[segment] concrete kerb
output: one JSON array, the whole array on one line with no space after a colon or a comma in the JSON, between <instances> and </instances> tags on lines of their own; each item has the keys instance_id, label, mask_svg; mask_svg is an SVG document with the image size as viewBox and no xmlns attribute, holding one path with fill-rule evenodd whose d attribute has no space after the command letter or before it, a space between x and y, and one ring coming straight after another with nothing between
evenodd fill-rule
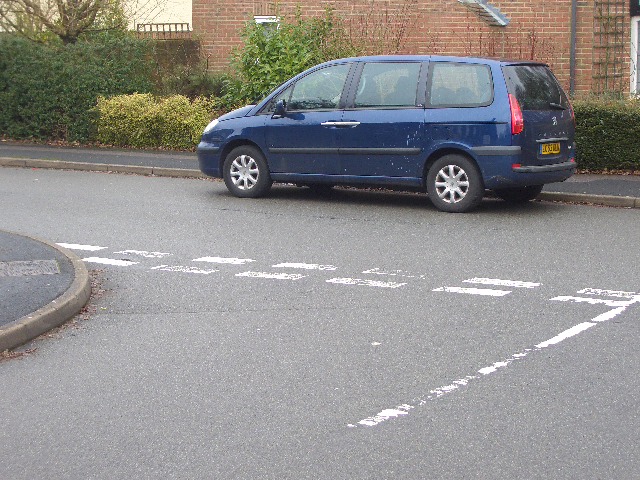
<instances>
[{"instance_id":1,"label":"concrete kerb","mask_svg":"<svg viewBox=\"0 0 640 480\"><path fill-rule=\"evenodd\" d=\"M198 170L161 167L109 164L96 163L76 162L53 160L31 159L18 159L14 158L0 157L0 166L30 168L56 169L71 170L90 171L134 174L150 176L176 177L183 178L208 178Z\"/></svg>"},{"instance_id":2,"label":"concrete kerb","mask_svg":"<svg viewBox=\"0 0 640 480\"><path fill-rule=\"evenodd\" d=\"M537 200L573 203L587 203L605 206L631 208L640 208L640 198L615 196L574 193L548 192L543 192L537 196Z\"/></svg>"},{"instance_id":3,"label":"concrete kerb","mask_svg":"<svg viewBox=\"0 0 640 480\"><path fill-rule=\"evenodd\" d=\"M87 303L91 294L91 284L88 271L83 261L69 250L46 241L25 235L9 232L44 244L59 251L71 262L74 270L74 279L67 291L51 302L32 313L4 326L0 327L0 352L17 347L34 339L40 335L68 321L78 314Z\"/></svg>"},{"instance_id":4,"label":"concrete kerb","mask_svg":"<svg viewBox=\"0 0 640 480\"><path fill-rule=\"evenodd\" d=\"M13 167L63 169L120 173L126 173L153 176L188 178L209 178L197 170L173 168L89 163L33 159L20 159L4 157L0 157L0 166ZM640 198L571 193L551 192L542 192L537 198L537 200L573 203L588 203L597 205L630 208L640 208Z\"/></svg>"}]
</instances>

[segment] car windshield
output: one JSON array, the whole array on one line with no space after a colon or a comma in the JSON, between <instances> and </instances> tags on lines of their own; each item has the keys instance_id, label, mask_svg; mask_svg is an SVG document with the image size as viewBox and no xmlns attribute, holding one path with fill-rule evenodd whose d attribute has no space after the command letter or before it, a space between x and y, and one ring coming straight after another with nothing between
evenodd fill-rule
<instances>
[{"instance_id":1,"label":"car windshield","mask_svg":"<svg viewBox=\"0 0 640 480\"><path fill-rule=\"evenodd\" d=\"M514 94L523 110L542 110L565 109L569 108L569 104L566 96L551 72L546 66L540 65L514 65L510 66L505 66L503 69L510 93Z\"/></svg>"}]
</instances>

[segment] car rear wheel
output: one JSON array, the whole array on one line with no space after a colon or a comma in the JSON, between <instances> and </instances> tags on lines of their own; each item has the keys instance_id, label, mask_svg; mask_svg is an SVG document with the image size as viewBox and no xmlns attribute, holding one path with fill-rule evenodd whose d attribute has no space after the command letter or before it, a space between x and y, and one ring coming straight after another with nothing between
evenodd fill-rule
<instances>
[{"instance_id":1,"label":"car rear wheel","mask_svg":"<svg viewBox=\"0 0 640 480\"><path fill-rule=\"evenodd\" d=\"M512 203L524 203L534 199L540 194L543 188L543 185L535 185L533 186L526 186L517 188L499 189L494 190L495 195L507 202Z\"/></svg>"},{"instance_id":2,"label":"car rear wheel","mask_svg":"<svg viewBox=\"0 0 640 480\"><path fill-rule=\"evenodd\" d=\"M458 213L470 211L479 205L484 195L484 188L480 172L473 161L461 155L451 154L436 160L429 170L427 177L427 189L429 197L434 206L442 211Z\"/></svg>"},{"instance_id":3,"label":"car rear wheel","mask_svg":"<svg viewBox=\"0 0 640 480\"><path fill-rule=\"evenodd\" d=\"M223 167L223 173L224 181L229 191L236 197L249 198L254 198L262 196L267 193L271 186L272 182L266 161L263 155L256 147L246 145L238 147L234 149L227 155Z\"/></svg>"}]
</instances>

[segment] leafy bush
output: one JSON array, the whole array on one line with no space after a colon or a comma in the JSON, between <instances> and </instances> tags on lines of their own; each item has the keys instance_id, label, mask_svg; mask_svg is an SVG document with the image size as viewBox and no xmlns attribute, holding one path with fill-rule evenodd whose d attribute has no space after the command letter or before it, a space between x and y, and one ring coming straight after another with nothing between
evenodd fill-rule
<instances>
[{"instance_id":1,"label":"leafy bush","mask_svg":"<svg viewBox=\"0 0 640 480\"><path fill-rule=\"evenodd\" d=\"M221 96L224 76L220 74L212 74L208 72L208 61L202 55L200 41L193 39L165 39L163 40L151 40L153 55L153 60L155 64L154 81L154 93L165 96L174 95L184 95L192 99L201 96Z\"/></svg>"},{"instance_id":2,"label":"leafy bush","mask_svg":"<svg viewBox=\"0 0 640 480\"><path fill-rule=\"evenodd\" d=\"M176 64L170 69L164 70L156 81L155 93L161 95L183 95L191 99L199 97L213 96L220 97L224 94L226 75L218 73L211 73L207 71L205 65L197 65L193 66Z\"/></svg>"},{"instance_id":3,"label":"leafy bush","mask_svg":"<svg viewBox=\"0 0 640 480\"><path fill-rule=\"evenodd\" d=\"M101 143L123 147L191 149L196 146L205 127L220 109L220 100L216 98L198 98L192 101L186 97L179 95L162 98L147 94L133 94L109 98L99 97L96 109L97 113L97 138Z\"/></svg>"},{"instance_id":4,"label":"leafy bush","mask_svg":"<svg viewBox=\"0 0 640 480\"><path fill-rule=\"evenodd\" d=\"M0 35L0 133L12 138L59 139L70 141L86 141L91 139L92 129L92 110L98 96L151 91L153 86L151 80L152 64L149 60L149 43L120 33L99 35L67 45L57 42L46 44L36 43L10 35Z\"/></svg>"},{"instance_id":5,"label":"leafy bush","mask_svg":"<svg viewBox=\"0 0 640 480\"><path fill-rule=\"evenodd\" d=\"M574 102L576 121L577 164L580 169L591 170L640 170L640 100L604 100L590 99Z\"/></svg>"},{"instance_id":6,"label":"leafy bush","mask_svg":"<svg viewBox=\"0 0 640 480\"><path fill-rule=\"evenodd\" d=\"M242 34L244 41L243 47L233 52L232 67L236 74L235 78L228 81L226 98L228 105L237 105L255 101L289 78L316 64L336 58L351 56L357 54L355 47L347 40L347 36L340 22L336 19L331 10L326 10L324 17L307 18L303 19L299 11L293 20L282 18L277 29L270 29L254 22L248 22Z\"/></svg>"}]
</instances>

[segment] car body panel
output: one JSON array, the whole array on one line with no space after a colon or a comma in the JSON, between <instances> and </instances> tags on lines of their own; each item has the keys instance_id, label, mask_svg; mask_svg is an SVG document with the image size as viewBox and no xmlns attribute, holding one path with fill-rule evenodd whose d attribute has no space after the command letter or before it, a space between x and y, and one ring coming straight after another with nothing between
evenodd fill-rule
<instances>
[{"instance_id":1,"label":"car body panel","mask_svg":"<svg viewBox=\"0 0 640 480\"><path fill-rule=\"evenodd\" d=\"M325 125L341 121L343 111L337 110L331 111L293 112L282 118L276 118L266 117L265 128L267 156L269 160L269 165L271 173L319 174L334 175L339 173L339 156L335 128Z\"/></svg>"},{"instance_id":2,"label":"car body panel","mask_svg":"<svg viewBox=\"0 0 640 480\"><path fill-rule=\"evenodd\" d=\"M421 168L424 163L423 149L424 141L424 110L420 108L387 109L384 113L376 109L346 111L344 115L344 122L355 125L336 129L340 156L340 174L350 176L416 177L420 175Z\"/></svg>"}]
</instances>

